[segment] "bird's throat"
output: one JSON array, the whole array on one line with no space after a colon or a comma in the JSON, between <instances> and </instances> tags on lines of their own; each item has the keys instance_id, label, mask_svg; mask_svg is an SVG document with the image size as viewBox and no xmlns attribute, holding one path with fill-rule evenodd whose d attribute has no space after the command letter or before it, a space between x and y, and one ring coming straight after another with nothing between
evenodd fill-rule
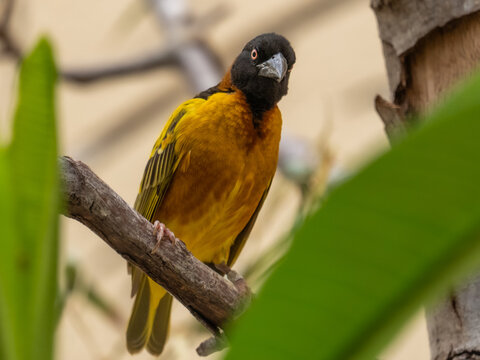
<instances>
[{"instance_id":1,"label":"bird's throat","mask_svg":"<svg viewBox=\"0 0 480 360\"><path fill-rule=\"evenodd\" d=\"M246 94L247 103L251 111L252 115L252 121L255 128L258 129L261 125L263 121L264 115L274 107L275 103L271 101L264 99L260 99L254 96Z\"/></svg>"}]
</instances>

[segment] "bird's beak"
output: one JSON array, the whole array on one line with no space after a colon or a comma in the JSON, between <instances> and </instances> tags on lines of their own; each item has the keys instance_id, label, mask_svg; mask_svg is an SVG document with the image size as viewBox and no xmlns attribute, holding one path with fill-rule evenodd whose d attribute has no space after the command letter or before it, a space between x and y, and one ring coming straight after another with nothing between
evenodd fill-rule
<instances>
[{"instance_id":1,"label":"bird's beak","mask_svg":"<svg viewBox=\"0 0 480 360\"><path fill-rule=\"evenodd\" d=\"M256 66L259 70L258 75L264 77L270 78L275 80L278 82L282 81L287 71L287 62L284 56L279 52L266 61Z\"/></svg>"}]
</instances>

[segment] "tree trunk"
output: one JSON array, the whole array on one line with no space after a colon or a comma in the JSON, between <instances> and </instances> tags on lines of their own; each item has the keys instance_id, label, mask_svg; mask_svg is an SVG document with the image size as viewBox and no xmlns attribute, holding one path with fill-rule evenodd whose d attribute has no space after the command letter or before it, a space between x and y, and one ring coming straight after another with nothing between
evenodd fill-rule
<instances>
[{"instance_id":1,"label":"tree trunk","mask_svg":"<svg viewBox=\"0 0 480 360\"><path fill-rule=\"evenodd\" d=\"M375 103L377 110L385 125L386 131L390 139L405 131L416 114L423 113L436 103L453 87L477 68L480 61L480 0L372 0L371 5L376 15L386 63L393 104L377 96ZM448 299L427 310L427 320L431 353L431 359L440 360L480 359L480 276L452 292Z\"/></svg>"}]
</instances>

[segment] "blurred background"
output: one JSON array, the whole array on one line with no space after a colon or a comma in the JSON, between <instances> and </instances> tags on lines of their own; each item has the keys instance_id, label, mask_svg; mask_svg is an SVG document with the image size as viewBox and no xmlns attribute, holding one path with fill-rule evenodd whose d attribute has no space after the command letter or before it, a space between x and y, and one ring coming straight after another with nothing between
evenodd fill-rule
<instances>
[{"instance_id":1,"label":"blurred background","mask_svg":"<svg viewBox=\"0 0 480 360\"><path fill-rule=\"evenodd\" d=\"M155 140L172 111L183 101L217 82L246 42L260 33L274 31L288 38L296 51L297 62L291 76L289 94L280 103L284 121L280 167L266 202L251 236L235 267L244 274L254 290L260 286L269 267L284 251L289 231L302 211L328 186L351 174L364 163L388 147L382 124L373 107L373 98L377 93L389 98L386 74L374 16L367 0L263 0L207 0L83 0L0 0L0 134L7 140L15 96L16 69L19 57L29 50L39 36L46 35L53 41L60 74L58 93L58 116L61 153L85 162L129 203L133 204L148 155ZM129 359L124 342L124 333L132 303L125 261L85 227L72 220L62 219L62 263L68 270L62 280L71 290L58 331L58 359ZM162 359L196 359L195 348L209 336L177 302L172 315L171 335ZM380 357L385 360L428 359L428 343L423 314L418 314ZM146 352L136 355L137 360L152 358ZM220 359L221 353L210 357Z\"/></svg>"}]
</instances>

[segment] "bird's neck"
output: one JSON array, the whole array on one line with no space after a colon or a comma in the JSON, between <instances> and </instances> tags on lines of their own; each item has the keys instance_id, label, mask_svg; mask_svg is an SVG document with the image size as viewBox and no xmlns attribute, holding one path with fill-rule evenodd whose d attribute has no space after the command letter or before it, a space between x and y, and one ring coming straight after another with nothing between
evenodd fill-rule
<instances>
[{"instance_id":1,"label":"bird's neck","mask_svg":"<svg viewBox=\"0 0 480 360\"><path fill-rule=\"evenodd\" d=\"M275 107L276 103L272 101L269 101L263 98L258 98L250 94L245 94L246 101L251 111L254 125L256 128L261 125L262 120L265 114L266 113Z\"/></svg>"},{"instance_id":2,"label":"bird's neck","mask_svg":"<svg viewBox=\"0 0 480 360\"><path fill-rule=\"evenodd\" d=\"M218 92L229 93L236 92L242 95L252 114L252 122L255 128L257 129L261 127L265 114L276 107L276 102L273 96L271 98L259 97L241 90L232 83L230 70L228 71L222 80L215 86L195 96L206 99L211 95Z\"/></svg>"},{"instance_id":3,"label":"bird's neck","mask_svg":"<svg viewBox=\"0 0 480 360\"><path fill-rule=\"evenodd\" d=\"M251 92L246 89L241 89L237 86L233 85L231 77L231 71L228 71L222 80L217 86L221 89L228 89L240 92L245 96L247 104L251 111L255 127L259 126L263 118L265 113L273 109L277 105L277 100L274 93L262 93L260 97L259 94L252 91Z\"/></svg>"}]
</instances>

